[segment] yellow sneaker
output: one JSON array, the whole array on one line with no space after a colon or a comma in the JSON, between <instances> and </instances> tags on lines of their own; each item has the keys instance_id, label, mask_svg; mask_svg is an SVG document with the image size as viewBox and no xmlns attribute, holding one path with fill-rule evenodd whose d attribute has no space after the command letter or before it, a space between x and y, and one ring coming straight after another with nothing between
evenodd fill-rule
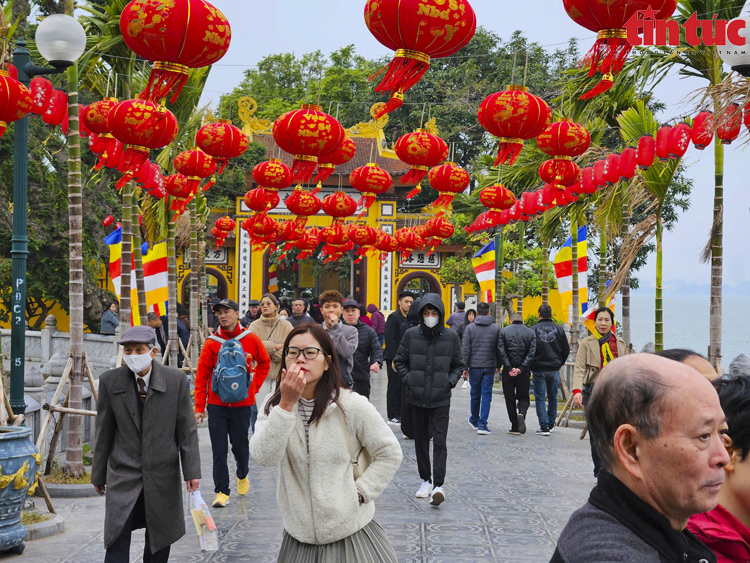
<instances>
[{"instance_id":1,"label":"yellow sneaker","mask_svg":"<svg viewBox=\"0 0 750 563\"><path fill-rule=\"evenodd\" d=\"M217 493L217 494L212 504L213 507L224 507L229 501L229 495L226 495L222 493Z\"/></svg>"},{"instance_id":2,"label":"yellow sneaker","mask_svg":"<svg viewBox=\"0 0 750 563\"><path fill-rule=\"evenodd\" d=\"M246 476L245 478L239 479L238 478L237 489L239 495L244 495L248 493L249 489L249 478Z\"/></svg>"}]
</instances>

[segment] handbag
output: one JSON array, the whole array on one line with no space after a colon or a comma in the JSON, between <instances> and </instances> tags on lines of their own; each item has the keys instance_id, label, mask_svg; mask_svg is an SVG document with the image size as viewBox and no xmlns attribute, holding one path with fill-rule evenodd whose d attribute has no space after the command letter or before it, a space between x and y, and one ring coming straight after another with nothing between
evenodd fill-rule
<instances>
[{"instance_id":1,"label":"handbag","mask_svg":"<svg viewBox=\"0 0 750 563\"><path fill-rule=\"evenodd\" d=\"M341 408L337 408L343 420L348 450L349 450L354 479L355 481L360 478L372 461L372 457L368 451L363 445L356 443L347 425L345 416Z\"/></svg>"}]
</instances>

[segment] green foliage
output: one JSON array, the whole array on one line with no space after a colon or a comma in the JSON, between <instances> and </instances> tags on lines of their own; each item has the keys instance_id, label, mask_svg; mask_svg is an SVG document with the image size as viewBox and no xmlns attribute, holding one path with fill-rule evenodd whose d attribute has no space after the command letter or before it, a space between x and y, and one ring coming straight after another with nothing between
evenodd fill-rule
<instances>
[{"instance_id":1,"label":"green foliage","mask_svg":"<svg viewBox=\"0 0 750 563\"><path fill-rule=\"evenodd\" d=\"M469 258L450 256L443 261L439 274L441 282L456 285L462 285L466 283L473 283L475 291L478 291L479 287L473 267Z\"/></svg>"},{"instance_id":2,"label":"green foliage","mask_svg":"<svg viewBox=\"0 0 750 563\"><path fill-rule=\"evenodd\" d=\"M539 318L537 314L533 314L528 316L524 318L524 325L528 327L532 327L539 323ZM554 324L562 326L564 323L557 319L553 315L552 320Z\"/></svg>"},{"instance_id":3,"label":"green foliage","mask_svg":"<svg viewBox=\"0 0 750 563\"><path fill-rule=\"evenodd\" d=\"M222 174L217 177L216 184L209 190L205 194L208 204L211 209L225 208L233 210L236 204L236 198L243 196L247 189L248 177L254 166L266 158L266 151L264 146L253 142L249 146L246 152L238 158L230 160Z\"/></svg>"}]
</instances>

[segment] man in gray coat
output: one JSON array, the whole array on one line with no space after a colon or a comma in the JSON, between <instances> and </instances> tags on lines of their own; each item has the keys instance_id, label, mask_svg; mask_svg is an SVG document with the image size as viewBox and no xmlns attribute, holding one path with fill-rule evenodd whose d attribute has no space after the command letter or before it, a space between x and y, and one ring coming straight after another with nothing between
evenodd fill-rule
<instances>
[{"instance_id":1,"label":"man in gray coat","mask_svg":"<svg viewBox=\"0 0 750 563\"><path fill-rule=\"evenodd\" d=\"M170 546L185 534L180 468L188 491L197 491L201 475L198 441L187 379L184 372L153 362L157 352L155 331L146 325L128 328L122 336L124 366L104 372L99 380L99 399L97 409L97 437L91 476L91 481L99 495L106 495L104 531L105 563L128 563L132 530L146 527L146 543L143 556L144 563L162 563L168 561Z\"/></svg>"}]
</instances>

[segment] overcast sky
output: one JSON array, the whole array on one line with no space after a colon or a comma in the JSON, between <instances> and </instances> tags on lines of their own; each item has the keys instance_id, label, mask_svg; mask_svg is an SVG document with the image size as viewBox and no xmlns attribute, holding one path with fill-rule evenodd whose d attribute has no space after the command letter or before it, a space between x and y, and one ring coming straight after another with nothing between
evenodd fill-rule
<instances>
[{"instance_id":1,"label":"overcast sky","mask_svg":"<svg viewBox=\"0 0 750 563\"><path fill-rule=\"evenodd\" d=\"M249 2L245 0L213 0L214 4L226 14L232 26L233 35L229 53L212 68L203 102L216 102L221 94L231 91L243 78L243 72L267 55L285 52L306 53L319 49L325 54L347 44L355 44L358 52L367 57L386 55L390 52L375 40L363 22L364 0L270 0ZM710 283L708 266L700 264L697 257L706 242L712 218L713 192L713 146L702 152L691 147L684 160L689 166L688 175L695 181L690 210L682 215L674 231L664 236L664 283L666 288L686 285L706 285ZM513 31L520 30L531 40L549 48L563 47L571 37L580 38L580 50L585 53L594 41L594 34L572 22L564 11L561 0L525 0L521 2L490 0L470 0L480 25L507 39ZM736 142L725 151L724 202L724 285L750 281L750 267L746 267L750 234L750 176L748 150L740 150ZM680 103L684 96L703 85L702 80L671 77L656 90L657 97L667 104L667 109L661 117L666 120L687 111ZM654 287L654 258L639 275L645 288ZM740 141L748 139L744 128Z\"/></svg>"}]
</instances>

